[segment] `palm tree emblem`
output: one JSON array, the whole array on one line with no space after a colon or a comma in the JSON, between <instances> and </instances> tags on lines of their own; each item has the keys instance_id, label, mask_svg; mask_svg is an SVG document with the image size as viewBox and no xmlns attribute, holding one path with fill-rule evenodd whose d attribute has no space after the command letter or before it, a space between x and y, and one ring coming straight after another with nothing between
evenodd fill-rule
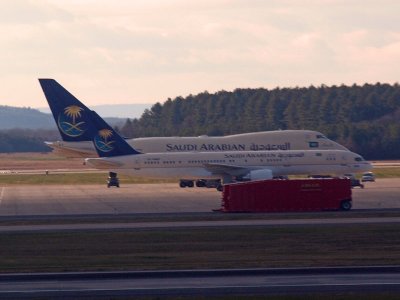
<instances>
[{"instance_id":1,"label":"palm tree emblem","mask_svg":"<svg viewBox=\"0 0 400 300\"><path fill-rule=\"evenodd\" d=\"M108 138L112 137L113 134L111 130L107 129L103 129L99 131L99 136L101 136L104 140L106 144L108 139Z\"/></svg>"},{"instance_id":2,"label":"palm tree emblem","mask_svg":"<svg viewBox=\"0 0 400 300\"><path fill-rule=\"evenodd\" d=\"M77 137L83 134L85 130L81 127L86 123L84 121L78 122L77 123L78 119L82 117L82 113L84 109L76 105L70 105L72 106L65 107L64 110L64 115L60 114L58 120L58 124L63 133L64 133L68 136L73 137ZM72 118L72 123L71 121Z\"/></svg>"},{"instance_id":3,"label":"palm tree emblem","mask_svg":"<svg viewBox=\"0 0 400 300\"><path fill-rule=\"evenodd\" d=\"M113 140L109 141L109 140L113 135L113 134L112 130L108 129L103 129L98 131L98 137L102 138L101 139L95 138L95 144L98 149L103 152L108 152L112 150L113 149L112 145L114 142Z\"/></svg>"},{"instance_id":4,"label":"palm tree emblem","mask_svg":"<svg viewBox=\"0 0 400 300\"><path fill-rule=\"evenodd\" d=\"M72 118L72 124L74 124L75 126L77 116L78 117L81 117L81 111L83 111L84 110L80 107L75 105L73 105L65 108L64 111L65 115Z\"/></svg>"}]
</instances>

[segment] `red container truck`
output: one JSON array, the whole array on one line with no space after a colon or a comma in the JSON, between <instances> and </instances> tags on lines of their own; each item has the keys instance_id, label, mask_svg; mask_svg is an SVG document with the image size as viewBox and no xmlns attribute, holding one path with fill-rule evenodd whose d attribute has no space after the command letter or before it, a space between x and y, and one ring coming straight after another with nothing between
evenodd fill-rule
<instances>
[{"instance_id":1,"label":"red container truck","mask_svg":"<svg viewBox=\"0 0 400 300\"><path fill-rule=\"evenodd\" d=\"M230 184L224 185L222 197L222 204L221 211L226 212L289 212L312 211L337 210L350 210L352 205L351 185L351 181L348 179L330 178L332 179L305 179L283 180L268 180Z\"/></svg>"}]
</instances>

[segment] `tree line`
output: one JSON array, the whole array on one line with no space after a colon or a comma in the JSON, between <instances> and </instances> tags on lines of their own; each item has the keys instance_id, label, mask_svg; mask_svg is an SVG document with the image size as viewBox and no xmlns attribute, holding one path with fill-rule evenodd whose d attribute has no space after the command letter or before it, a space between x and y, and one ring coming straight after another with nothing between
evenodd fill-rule
<instances>
[{"instance_id":1,"label":"tree line","mask_svg":"<svg viewBox=\"0 0 400 300\"><path fill-rule=\"evenodd\" d=\"M285 129L306 129L319 131L355 152L359 153L367 159L400 159L400 87L397 83L393 85L377 83L375 84L330 86L322 85L318 87L311 86L306 88L245 89L237 89L232 92L222 91L212 94L205 92L195 95L170 99L163 103L157 103L145 111L140 119L128 119L120 129L123 135L129 137L173 136L195 136L202 135L219 136L239 133Z\"/></svg>"},{"instance_id":2,"label":"tree line","mask_svg":"<svg viewBox=\"0 0 400 300\"><path fill-rule=\"evenodd\" d=\"M60 136L57 130L37 129L26 129L16 128L14 129L0 130L0 153L25 152L48 152L52 149L45 145L44 141L52 141L59 140Z\"/></svg>"},{"instance_id":3,"label":"tree line","mask_svg":"<svg viewBox=\"0 0 400 300\"><path fill-rule=\"evenodd\" d=\"M361 154L367 159L400 159L400 87L397 83L392 85L377 83L376 84L329 86L322 85L317 87L311 86L306 88L244 89L237 89L232 92L222 91L212 94L207 92L168 100L163 103L156 103L138 119L129 119L117 128L124 137L180 136L197 136L206 134L210 136L219 136L239 133L285 129L306 129L319 131L353 151ZM51 150L42 142L58 140L60 136L56 130L34 129L9 129L0 131L0 152L28 152L37 151L42 152Z\"/></svg>"}]
</instances>

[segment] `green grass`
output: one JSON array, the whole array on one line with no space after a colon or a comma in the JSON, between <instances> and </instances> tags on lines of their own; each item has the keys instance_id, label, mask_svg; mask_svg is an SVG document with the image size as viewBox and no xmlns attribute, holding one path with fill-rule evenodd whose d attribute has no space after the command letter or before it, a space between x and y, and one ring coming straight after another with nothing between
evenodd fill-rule
<instances>
[{"instance_id":1,"label":"green grass","mask_svg":"<svg viewBox=\"0 0 400 300\"><path fill-rule=\"evenodd\" d=\"M50 184L63 184L67 185L80 184L101 184L105 183L108 176L106 172L92 173L71 173L55 174L50 171L50 175L40 174L14 174L0 175L0 185L25 184L45 185ZM171 183L178 182L178 178L166 179L164 180L160 179L156 179L132 177L123 175L119 175L121 183ZM378 180L382 178L400 178L400 168L395 167L393 168L377 168L373 170ZM290 176L293 178L299 178L305 176Z\"/></svg>"},{"instance_id":2,"label":"green grass","mask_svg":"<svg viewBox=\"0 0 400 300\"><path fill-rule=\"evenodd\" d=\"M84 184L105 184L108 177L108 175L106 172L98 173L59 173L55 174L50 172L48 175L42 174L20 174L0 175L0 185L11 185L15 184L22 185L42 185L61 184L65 185ZM119 177L121 184L136 183L164 183L177 182L177 180L165 180L144 178L124 176L125 175L119 175Z\"/></svg>"},{"instance_id":3,"label":"green grass","mask_svg":"<svg viewBox=\"0 0 400 300\"><path fill-rule=\"evenodd\" d=\"M392 167L390 168L375 168L374 167L373 172L376 176L376 178L400 178L400 168L398 167Z\"/></svg>"},{"instance_id":4,"label":"green grass","mask_svg":"<svg viewBox=\"0 0 400 300\"><path fill-rule=\"evenodd\" d=\"M122 230L86 231L27 233L1 233L0 238L0 272L24 272L110 270L190 269L217 268L290 267L329 266L374 265L387 265L400 264L400 224L372 224L370 225L345 225L282 227L232 227L218 228Z\"/></svg>"}]
</instances>

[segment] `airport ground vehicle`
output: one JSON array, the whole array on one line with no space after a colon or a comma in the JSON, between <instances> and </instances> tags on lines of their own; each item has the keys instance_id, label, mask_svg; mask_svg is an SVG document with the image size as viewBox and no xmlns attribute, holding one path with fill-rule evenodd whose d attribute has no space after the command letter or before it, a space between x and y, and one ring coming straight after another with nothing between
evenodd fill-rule
<instances>
[{"instance_id":1,"label":"airport ground vehicle","mask_svg":"<svg viewBox=\"0 0 400 300\"><path fill-rule=\"evenodd\" d=\"M252 182L236 183L224 185L222 200L221 211L226 212L287 212L310 211L337 210L342 210L346 211L351 209L352 205L351 184L349 178L332 178L330 179L303 179L281 180L267 180Z\"/></svg>"},{"instance_id":2,"label":"airport ground vehicle","mask_svg":"<svg viewBox=\"0 0 400 300\"><path fill-rule=\"evenodd\" d=\"M107 182L107 187L110 188L112 186L118 187L119 188L120 187L119 178L117 177L117 173L111 172L110 171L109 176Z\"/></svg>"},{"instance_id":3,"label":"airport ground vehicle","mask_svg":"<svg viewBox=\"0 0 400 300\"><path fill-rule=\"evenodd\" d=\"M354 188L352 187L357 187L364 188L364 186L359 179L353 178L350 179L351 183L351 187Z\"/></svg>"},{"instance_id":4,"label":"airport ground vehicle","mask_svg":"<svg viewBox=\"0 0 400 300\"><path fill-rule=\"evenodd\" d=\"M358 180L354 174L344 174L344 177L350 179L352 189L353 187L357 187L364 188L364 186L359 179Z\"/></svg>"},{"instance_id":5,"label":"airport ground vehicle","mask_svg":"<svg viewBox=\"0 0 400 300\"><path fill-rule=\"evenodd\" d=\"M367 172L363 174L361 180L363 182L375 182L375 175L371 172Z\"/></svg>"}]
</instances>

